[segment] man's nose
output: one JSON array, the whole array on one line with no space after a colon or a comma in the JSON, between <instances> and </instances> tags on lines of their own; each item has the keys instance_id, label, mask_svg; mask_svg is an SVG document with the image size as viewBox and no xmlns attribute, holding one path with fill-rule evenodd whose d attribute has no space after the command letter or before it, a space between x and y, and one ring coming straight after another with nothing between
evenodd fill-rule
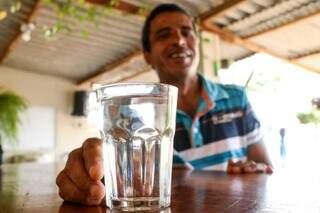
<instances>
[{"instance_id":1,"label":"man's nose","mask_svg":"<svg viewBox=\"0 0 320 213\"><path fill-rule=\"evenodd\" d=\"M173 41L174 45L183 46L187 45L186 44L186 39L180 32L176 32L173 36Z\"/></svg>"}]
</instances>

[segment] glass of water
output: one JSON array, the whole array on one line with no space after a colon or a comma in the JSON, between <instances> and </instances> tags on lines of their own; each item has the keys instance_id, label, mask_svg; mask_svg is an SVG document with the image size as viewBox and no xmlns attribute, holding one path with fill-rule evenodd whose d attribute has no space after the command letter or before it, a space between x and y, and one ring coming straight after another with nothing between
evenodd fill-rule
<instances>
[{"instance_id":1,"label":"glass of water","mask_svg":"<svg viewBox=\"0 0 320 213\"><path fill-rule=\"evenodd\" d=\"M100 128L103 141L105 181L106 191L106 203L109 208L124 211L137 211L154 210L164 208L170 205L171 181L173 150L173 140L175 128L175 121L178 89L174 86L157 83L122 83L104 86L96 90L98 99Z\"/></svg>"}]
</instances>

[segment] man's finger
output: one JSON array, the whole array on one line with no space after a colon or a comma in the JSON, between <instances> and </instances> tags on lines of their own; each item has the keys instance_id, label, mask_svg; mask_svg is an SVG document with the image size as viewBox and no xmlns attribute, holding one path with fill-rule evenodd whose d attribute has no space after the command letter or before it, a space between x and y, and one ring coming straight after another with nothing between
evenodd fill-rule
<instances>
[{"instance_id":1,"label":"man's finger","mask_svg":"<svg viewBox=\"0 0 320 213\"><path fill-rule=\"evenodd\" d=\"M96 138L89 138L84 142L82 147L83 153L83 157L86 170L87 170L89 175L92 180L101 180L103 176L103 157L102 142L100 139Z\"/></svg>"},{"instance_id":2,"label":"man's finger","mask_svg":"<svg viewBox=\"0 0 320 213\"><path fill-rule=\"evenodd\" d=\"M273 173L273 168L271 166L267 165L264 163L257 163L253 161L249 161L244 164L244 172L247 173L266 173L270 174Z\"/></svg>"},{"instance_id":3,"label":"man's finger","mask_svg":"<svg viewBox=\"0 0 320 213\"><path fill-rule=\"evenodd\" d=\"M273 167L269 165L267 165L266 172L268 174L272 174L273 172Z\"/></svg>"},{"instance_id":4,"label":"man's finger","mask_svg":"<svg viewBox=\"0 0 320 213\"><path fill-rule=\"evenodd\" d=\"M256 172L259 173L266 173L267 171L267 165L263 163L257 163L256 168L257 166Z\"/></svg>"},{"instance_id":5,"label":"man's finger","mask_svg":"<svg viewBox=\"0 0 320 213\"><path fill-rule=\"evenodd\" d=\"M239 174L243 172L243 162L240 160L236 162L232 161L234 160L229 160L228 162L228 166L227 171L228 173Z\"/></svg>"},{"instance_id":6,"label":"man's finger","mask_svg":"<svg viewBox=\"0 0 320 213\"><path fill-rule=\"evenodd\" d=\"M257 171L257 166L256 162L255 162L251 160L247 161L244 163L244 165L243 169L244 173L256 173Z\"/></svg>"},{"instance_id":7,"label":"man's finger","mask_svg":"<svg viewBox=\"0 0 320 213\"><path fill-rule=\"evenodd\" d=\"M63 170L57 177L56 182L56 183L59 187L59 193L60 197L67 201L77 202L84 203L86 199L86 194L78 189L77 187L69 178L65 173Z\"/></svg>"},{"instance_id":8,"label":"man's finger","mask_svg":"<svg viewBox=\"0 0 320 213\"><path fill-rule=\"evenodd\" d=\"M232 166L231 171L231 173L238 174L242 173L243 171L243 170L242 166Z\"/></svg>"},{"instance_id":9,"label":"man's finger","mask_svg":"<svg viewBox=\"0 0 320 213\"><path fill-rule=\"evenodd\" d=\"M87 193L90 189L90 185L96 181L91 180L88 173L85 168L84 165L82 157L82 150L80 149L76 149L69 154L68 160L65 167L64 172L78 188L82 191Z\"/></svg>"},{"instance_id":10,"label":"man's finger","mask_svg":"<svg viewBox=\"0 0 320 213\"><path fill-rule=\"evenodd\" d=\"M84 192L79 189L76 185L68 176L63 170L58 176L56 181L58 186L59 186L59 194L64 200L72 202L77 202L88 205L100 205L104 197L105 193L104 185L100 182L95 183L90 185L89 190L88 192Z\"/></svg>"}]
</instances>

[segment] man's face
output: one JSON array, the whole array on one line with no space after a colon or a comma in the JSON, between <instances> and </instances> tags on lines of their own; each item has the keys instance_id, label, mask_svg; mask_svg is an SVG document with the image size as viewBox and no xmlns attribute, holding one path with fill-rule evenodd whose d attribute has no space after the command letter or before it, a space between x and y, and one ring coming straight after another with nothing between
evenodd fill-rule
<instances>
[{"instance_id":1,"label":"man's face","mask_svg":"<svg viewBox=\"0 0 320 213\"><path fill-rule=\"evenodd\" d=\"M179 80L195 74L199 62L198 41L193 28L192 21L187 15L177 12L165 12L157 16L151 22L149 39L151 48L150 52L144 52L146 61L157 71L161 80Z\"/></svg>"}]
</instances>

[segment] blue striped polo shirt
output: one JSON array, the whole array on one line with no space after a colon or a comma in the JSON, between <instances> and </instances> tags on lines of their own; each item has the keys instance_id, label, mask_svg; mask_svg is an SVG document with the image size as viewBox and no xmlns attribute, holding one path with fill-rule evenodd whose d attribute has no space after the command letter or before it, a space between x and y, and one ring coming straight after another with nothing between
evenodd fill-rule
<instances>
[{"instance_id":1,"label":"blue striped polo shirt","mask_svg":"<svg viewBox=\"0 0 320 213\"><path fill-rule=\"evenodd\" d=\"M226 170L227 162L230 158L240 160L245 160L248 146L261 141L262 137L260 131L260 124L251 107L243 87L232 85L225 85L214 83L199 75L200 81L202 85L198 108L195 116L193 119L187 114L181 110L177 110L176 130L174 140L174 164L184 164L195 169L216 170Z\"/></svg>"}]
</instances>

